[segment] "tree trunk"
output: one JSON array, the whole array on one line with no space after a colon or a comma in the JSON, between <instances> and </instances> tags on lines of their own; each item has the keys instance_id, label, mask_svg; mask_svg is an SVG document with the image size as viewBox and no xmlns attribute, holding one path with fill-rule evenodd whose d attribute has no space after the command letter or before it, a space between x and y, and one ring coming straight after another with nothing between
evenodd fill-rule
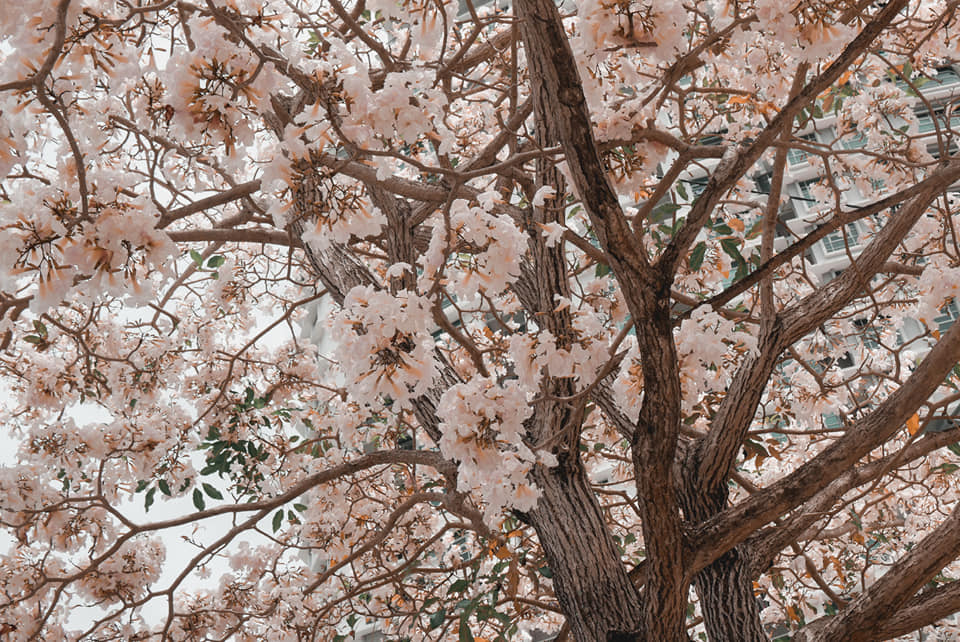
<instances>
[{"instance_id":1,"label":"tree trunk","mask_svg":"<svg viewBox=\"0 0 960 642\"><path fill-rule=\"evenodd\" d=\"M761 624L759 603L753 592L753 584L746 558L746 549L742 545L732 549L698 573L694 579L694 585L700 600L700 606L708 638L712 642L761 642L769 640ZM689 522L698 523L718 513L725 507L728 493L725 486L708 495L696 487L696 480L684 475L685 492L680 493L685 517ZM687 470L699 470L698 466Z\"/></svg>"},{"instance_id":2,"label":"tree trunk","mask_svg":"<svg viewBox=\"0 0 960 642\"><path fill-rule=\"evenodd\" d=\"M737 547L728 552L695 576L694 585L698 594L708 639L712 642L760 642L769 640L761 624L759 604L753 592L753 587L741 549Z\"/></svg>"},{"instance_id":3,"label":"tree trunk","mask_svg":"<svg viewBox=\"0 0 960 642\"><path fill-rule=\"evenodd\" d=\"M576 452L558 453L559 465L549 469L538 466L532 476L542 493L535 509L523 517L532 524L544 549L553 577L554 591L568 622L572 636L578 642L606 642L620 634L639 630L641 614L639 594L628 575L617 548L609 534L600 508L586 478L586 474Z\"/></svg>"}]
</instances>

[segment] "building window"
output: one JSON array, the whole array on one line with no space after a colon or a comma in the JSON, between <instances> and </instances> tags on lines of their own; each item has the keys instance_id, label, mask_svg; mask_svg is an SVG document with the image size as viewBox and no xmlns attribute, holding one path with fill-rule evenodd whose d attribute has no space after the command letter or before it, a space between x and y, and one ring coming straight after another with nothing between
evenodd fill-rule
<instances>
[{"instance_id":1,"label":"building window","mask_svg":"<svg viewBox=\"0 0 960 642\"><path fill-rule=\"evenodd\" d=\"M836 361L836 365L840 368L844 369L852 367L854 364L853 356L848 350L845 354Z\"/></svg>"},{"instance_id":2,"label":"building window","mask_svg":"<svg viewBox=\"0 0 960 642\"><path fill-rule=\"evenodd\" d=\"M866 318L854 319L854 324L858 331L858 335L864 347L868 349L877 349L880 345L880 336L876 321L872 322Z\"/></svg>"},{"instance_id":3,"label":"building window","mask_svg":"<svg viewBox=\"0 0 960 642\"><path fill-rule=\"evenodd\" d=\"M918 126L918 130L921 134L933 132L935 129L956 128L960 127L960 114L951 113L948 124L944 108L940 108L931 113L925 110L917 113Z\"/></svg>"},{"instance_id":4,"label":"building window","mask_svg":"<svg viewBox=\"0 0 960 642\"><path fill-rule=\"evenodd\" d=\"M960 75L952 67L946 67L938 69L937 74L933 79L934 82L940 85L945 85L960 82Z\"/></svg>"},{"instance_id":5,"label":"building window","mask_svg":"<svg viewBox=\"0 0 960 642\"><path fill-rule=\"evenodd\" d=\"M819 182L819 177L798 182L796 185L800 195L800 199L806 201L810 205L816 202L812 194L811 187Z\"/></svg>"},{"instance_id":6,"label":"building window","mask_svg":"<svg viewBox=\"0 0 960 642\"><path fill-rule=\"evenodd\" d=\"M790 149L787 154L787 160L790 165L796 165L806 163L809 155L806 151L799 149ZM813 132L799 136L799 140L816 142L816 136Z\"/></svg>"},{"instance_id":7,"label":"building window","mask_svg":"<svg viewBox=\"0 0 960 642\"><path fill-rule=\"evenodd\" d=\"M942 333L947 331L953 324L960 314L960 309L955 299L940 308L940 314L934 317L933 321L937 324L938 330Z\"/></svg>"},{"instance_id":8,"label":"building window","mask_svg":"<svg viewBox=\"0 0 960 642\"><path fill-rule=\"evenodd\" d=\"M846 238L841 230L837 230L827 235L823 240L823 245L826 253L830 254L843 251L848 247L853 247L857 245L859 240L859 233L855 224L851 223L846 226Z\"/></svg>"},{"instance_id":9,"label":"building window","mask_svg":"<svg viewBox=\"0 0 960 642\"><path fill-rule=\"evenodd\" d=\"M867 142L866 136L861 132L854 132L841 139L841 145L846 149L859 149L865 147Z\"/></svg>"},{"instance_id":10,"label":"building window","mask_svg":"<svg viewBox=\"0 0 960 642\"><path fill-rule=\"evenodd\" d=\"M825 429L836 430L844 427L844 420L837 414L826 414L822 416L823 425Z\"/></svg>"},{"instance_id":11,"label":"building window","mask_svg":"<svg viewBox=\"0 0 960 642\"><path fill-rule=\"evenodd\" d=\"M700 178L696 178L686 181L694 198L695 198L704 192L707 185L708 179L707 177L702 177Z\"/></svg>"}]
</instances>

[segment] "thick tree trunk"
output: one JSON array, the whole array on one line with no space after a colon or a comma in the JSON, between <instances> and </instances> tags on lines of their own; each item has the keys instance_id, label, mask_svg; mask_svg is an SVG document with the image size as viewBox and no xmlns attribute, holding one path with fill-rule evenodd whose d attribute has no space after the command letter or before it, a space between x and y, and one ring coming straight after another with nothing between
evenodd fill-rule
<instances>
[{"instance_id":1,"label":"thick tree trunk","mask_svg":"<svg viewBox=\"0 0 960 642\"><path fill-rule=\"evenodd\" d=\"M566 615L572 636L578 642L606 642L619 634L639 630L641 614L639 594L629 577L616 547L609 534L600 508L576 453L560 453L560 465L548 469L538 466L532 477L543 493L535 509L524 516L533 526L544 549L553 577L554 590L561 607Z\"/></svg>"},{"instance_id":2,"label":"thick tree trunk","mask_svg":"<svg viewBox=\"0 0 960 642\"><path fill-rule=\"evenodd\" d=\"M741 545L729 551L698 573L694 579L694 586L700 600L700 606L708 638L712 642L764 642L769 639L762 626L759 604L753 592L753 583L746 557L746 547ZM720 512L726 505L728 492L724 486L710 495L704 494L702 488L697 488L697 479L688 474L684 479L685 492L680 493L685 517L689 522L698 523Z\"/></svg>"},{"instance_id":3,"label":"thick tree trunk","mask_svg":"<svg viewBox=\"0 0 960 642\"><path fill-rule=\"evenodd\" d=\"M708 638L711 642L763 642L769 639L761 625L759 604L753 592L753 587L741 549L738 547L728 552L696 575L694 583L699 599Z\"/></svg>"}]
</instances>

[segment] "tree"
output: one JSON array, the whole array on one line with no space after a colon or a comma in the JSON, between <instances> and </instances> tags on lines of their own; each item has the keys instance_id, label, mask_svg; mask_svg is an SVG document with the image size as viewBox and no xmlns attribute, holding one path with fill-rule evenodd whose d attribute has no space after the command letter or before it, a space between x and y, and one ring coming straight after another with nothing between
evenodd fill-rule
<instances>
[{"instance_id":1,"label":"tree","mask_svg":"<svg viewBox=\"0 0 960 642\"><path fill-rule=\"evenodd\" d=\"M536 627L574 640L758 640L791 635L808 640L877 640L912 633L960 610L960 513L956 509L960 431L950 412L960 395L960 324L941 323L960 283L957 200L950 187L960 179L949 65L958 58L956 1L635 1L579 2L574 16L550 0L516 0L511 8L450 1L134 0L26 0L0 14L0 177L0 341L7 451L1 473L0 639L341 639L363 619L410 639L511 639ZM837 251L832 277L815 261L825 242Z\"/></svg>"}]
</instances>

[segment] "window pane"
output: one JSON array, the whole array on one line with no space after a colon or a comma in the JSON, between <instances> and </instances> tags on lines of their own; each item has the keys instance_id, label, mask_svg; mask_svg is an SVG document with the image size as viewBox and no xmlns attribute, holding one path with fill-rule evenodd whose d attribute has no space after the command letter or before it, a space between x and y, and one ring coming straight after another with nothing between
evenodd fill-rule
<instances>
[{"instance_id":1,"label":"window pane","mask_svg":"<svg viewBox=\"0 0 960 642\"><path fill-rule=\"evenodd\" d=\"M843 251L848 246L853 247L858 244L859 236L857 227L851 223L846 226L847 235L845 240L843 233L839 230L832 232L825 237L823 241L824 247L827 253L834 253Z\"/></svg>"}]
</instances>

